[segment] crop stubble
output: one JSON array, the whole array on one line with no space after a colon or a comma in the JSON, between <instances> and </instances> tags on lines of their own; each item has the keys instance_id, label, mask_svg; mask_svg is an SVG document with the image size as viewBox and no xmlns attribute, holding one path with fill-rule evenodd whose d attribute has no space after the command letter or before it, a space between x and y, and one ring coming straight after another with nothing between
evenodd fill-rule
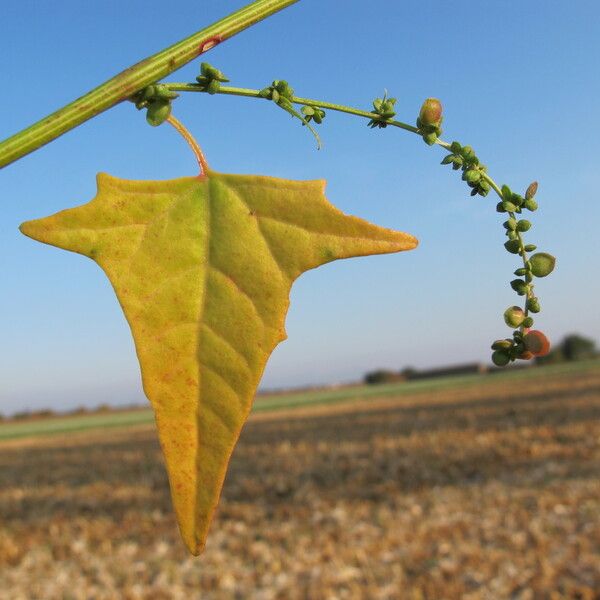
<instances>
[{"instance_id":1,"label":"crop stubble","mask_svg":"<svg viewBox=\"0 0 600 600\"><path fill-rule=\"evenodd\" d=\"M483 385L331 406L311 407L254 415L247 424L231 464L221 504L204 555L195 559L187 556L176 530L162 461L153 427L144 426L0 443L0 599L238 599L393 599L600 598L600 368L568 375L544 376L544 369L513 386L489 376Z\"/></svg>"}]
</instances>

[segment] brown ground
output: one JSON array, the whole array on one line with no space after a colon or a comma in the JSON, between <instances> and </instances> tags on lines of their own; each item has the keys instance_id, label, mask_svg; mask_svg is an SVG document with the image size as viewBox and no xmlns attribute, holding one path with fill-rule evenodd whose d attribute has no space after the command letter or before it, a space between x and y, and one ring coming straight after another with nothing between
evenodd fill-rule
<instances>
[{"instance_id":1,"label":"brown ground","mask_svg":"<svg viewBox=\"0 0 600 600\"><path fill-rule=\"evenodd\" d=\"M342 406L295 410L254 416L247 425L233 459L220 509L203 556L188 557L176 530L158 446L152 428L72 434L68 436L0 444L0 599L262 599L525 599L600 598L600 369L578 375L549 377L540 369L529 382L502 383L490 377L483 386Z\"/></svg>"}]
</instances>

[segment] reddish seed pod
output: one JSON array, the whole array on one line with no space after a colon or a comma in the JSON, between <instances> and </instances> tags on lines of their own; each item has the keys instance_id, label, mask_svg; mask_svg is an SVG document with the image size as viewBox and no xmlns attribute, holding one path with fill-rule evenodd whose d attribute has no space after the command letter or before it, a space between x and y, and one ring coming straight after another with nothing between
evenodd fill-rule
<instances>
[{"instance_id":1,"label":"reddish seed pod","mask_svg":"<svg viewBox=\"0 0 600 600\"><path fill-rule=\"evenodd\" d=\"M420 120L423 125L439 125L442 117L442 104L437 98L427 98L423 103L419 115Z\"/></svg>"},{"instance_id":2,"label":"reddish seed pod","mask_svg":"<svg viewBox=\"0 0 600 600\"><path fill-rule=\"evenodd\" d=\"M533 353L528 351L523 351L518 357L519 359L524 360L530 360L535 357Z\"/></svg>"},{"instance_id":3,"label":"reddish seed pod","mask_svg":"<svg viewBox=\"0 0 600 600\"><path fill-rule=\"evenodd\" d=\"M532 353L534 356L541 357L547 355L550 350L550 342L544 333L538 330L531 330L524 336L523 340L527 351Z\"/></svg>"}]
</instances>

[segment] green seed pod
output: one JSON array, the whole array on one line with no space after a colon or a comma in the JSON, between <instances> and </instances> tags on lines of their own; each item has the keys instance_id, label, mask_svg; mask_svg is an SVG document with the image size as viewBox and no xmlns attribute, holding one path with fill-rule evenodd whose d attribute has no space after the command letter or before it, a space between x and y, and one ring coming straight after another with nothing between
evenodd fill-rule
<instances>
[{"instance_id":1,"label":"green seed pod","mask_svg":"<svg viewBox=\"0 0 600 600\"><path fill-rule=\"evenodd\" d=\"M531 297L527 299L527 301L526 306L529 311L533 313L539 313L541 309L541 307L539 301L536 297Z\"/></svg>"},{"instance_id":2,"label":"green seed pod","mask_svg":"<svg viewBox=\"0 0 600 600\"><path fill-rule=\"evenodd\" d=\"M556 261L555 257L547 253L537 253L530 257L529 261L531 265L531 271L535 277L545 277L551 273L554 270Z\"/></svg>"},{"instance_id":3,"label":"green seed pod","mask_svg":"<svg viewBox=\"0 0 600 600\"><path fill-rule=\"evenodd\" d=\"M525 193L525 198L528 200L534 198L537 192L538 186L538 182L534 180L528 187Z\"/></svg>"},{"instance_id":4,"label":"green seed pod","mask_svg":"<svg viewBox=\"0 0 600 600\"><path fill-rule=\"evenodd\" d=\"M537 246L534 244L528 244L524 246L525 251L527 252L531 252L536 250Z\"/></svg>"},{"instance_id":5,"label":"green seed pod","mask_svg":"<svg viewBox=\"0 0 600 600\"><path fill-rule=\"evenodd\" d=\"M502 213L506 213L507 212L504 207L504 203L503 202L499 202L496 206L496 212Z\"/></svg>"},{"instance_id":6,"label":"green seed pod","mask_svg":"<svg viewBox=\"0 0 600 600\"><path fill-rule=\"evenodd\" d=\"M516 240L508 240L504 245L505 249L512 254L518 254L518 253L520 249L520 244L519 240L515 239Z\"/></svg>"},{"instance_id":7,"label":"green seed pod","mask_svg":"<svg viewBox=\"0 0 600 600\"><path fill-rule=\"evenodd\" d=\"M528 272L528 270L526 268L522 267L517 269L514 271L514 274L520 277L525 276Z\"/></svg>"},{"instance_id":8,"label":"green seed pod","mask_svg":"<svg viewBox=\"0 0 600 600\"><path fill-rule=\"evenodd\" d=\"M517 227L517 220L512 217L503 223L504 227L508 230L515 230Z\"/></svg>"},{"instance_id":9,"label":"green seed pod","mask_svg":"<svg viewBox=\"0 0 600 600\"><path fill-rule=\"evenodd\" d=\"M513 341L510 339L504 339L500 340L497 340L492 344L491 349L494 350L507 350L511 349L513 345Z\"/></svg>"},{"instance_id":10,"label":"green seed pod","mask_svg":"<svg viewBox=\"0 0 600 600\"><path fill-rule=\"evenodd\" d=\"M525 201L525 199L521 196L519 194L513 193L511 199L512 203L519 207L523 205Z\"/></svg>"},{"instance_id":11,"label":"green seed pod","mask_svg":"<svg viewBox=\"0 0 600 600\"><path fill-rule=\"evenodd\" d=\"M505 322L509 327L514 328L519 327L523 322L525 318L525 313L520 307L516 306L512 306L507 309L504 313L504 318Z\"/></svg>"},{"instance_id":12,"label":"green seed pod","mask_svg":"<svg viewBox=\"0 0 600 600\"><path fill-rule=\"evenodd\" d=\"M450 147L451 151L456 154L457 153L459 153L462 149L462 147L460 143L456 141L453 141Z\"/></svg>"},{"instance_id":13,"label":"green seed pod","mask_svg":"<svg viewBox=\"0 0 600 600\"><path fill-rule=\"evenodd\" d=\"M501 189L502 195L503 200L510 201L511 201L512 197L512 192L509 187L508 185L504 184Z\"/></svg>"},{"instance_id":14,"label":"green seed pod","mask_svg":"<svg viewBox=\"0 0 600 600\"><path fill-rule=\"evenodd\" d=\"M147 122L152 126L159 126L170 116L172 107L168 101L164 101L156 101L149 104L146 116Z\"/></svg>"},{"instance_id":15,"label":"green seed pod","mask_svg":"<svg viewBox=\"0 0 600 600\"><path fill-rule=\"evenodd\" d=\"M537 202L532 198L525 200L523 207L532 212L536 210L537 210L538 206Z\"/></svg>"},{"instance_id":16,"label":"green seed pod","mask_svg":"<svg viewBox=\"0 0 600 600\"><path fill-rule=\"evenodd\" d=\"M511 202L506 200L502 202L503 208L504 208L506 212L515 212L517 208L518 207Z\"/></svg>"},{"instance_id":17,"label":"green seed pod","mask_svg":"<svg viewBox=\"0 0 600 600\"><path fill-rule=\"evenodd\" d=\"M212 79L218 71L218 70L209 63L207 62L202 62L201 65L201 75L207 78L208 79Z\"/></svg>"},{"instance_id":18,"label":"green seed pod","mask_svg":"<svg viewBox=\"0 0 600 600\"><path fill-rule=\"evenodd\" d=\"M470 170L465 171L463 177L465 181L470 184L474 184L478 182L479 181L481 177L481 173L477 170L473 169L468 169Z\"/></svg>"},{"instance_id":19,"label":"green seed pod","mask_svg":"<svg viewBox=\"0 0 600 600\"><path fill-rule=\"evenodd\" d=\"M214 79L210 81L206 87L206 92L207 90L208 94L212 95L216 94L219 90L220 88L220 84L218 80Z\"/></svg>"},{"instance_id":20,"label":"green seed pod","mask_svg":"<svg viewBox=\"0 0 600 600\"><path fill-rule=\"evenodd\" d=\"M454 154L450 154L445 157L444 158L441 162L442 165L446 165L454 162L455 158L455 156Z\"/></svg>"},{"instance_id":21,"label":"green seed pod","mask_svg":"<svg viewBox=\"0 0 600 600\"><path fill-rule=\"evenodd\" d=\"M526 317L523 321L522 326L527 329L532 327L534 323L534 319L531 317Z\"/></svg>"},{"instance_id":22,"label":"green seed pod","mask_svg":"<svg viewBox=\"0 0 600 600\"><path fill-rule=\"evenodd\" d=\"M318 124L321 124L323 120L325 117L325 111L318 109L316 109L316 111L313 117L314 121Z\"/></svg>"},{"instance_id":23,"label":"green seed pod","mask_svg":"<svg viewBox=\"0 0 600 600\"><path fill-rule=\"evenodd\" d=\"M516 225L516 229L520 232L524 232L528 231L531 227L531 223L527 220L520 220Z\"/></svg>"},{"instance_id":24,"label":"green seed pod","mask_svg":"<svg viewBox=\"0 0 600 600\"><path fill-rule=\"evenodd\" d=\"M427 145L434 145L437 140L438 136L435 132L430 132L432 133L428 133L423 136L423 139Z\"/></svg>"},{"instance_id":25,"label":"green seed pod","mask_svg":"<svg viewBox=\"0 0 600 600\"><path fill-rule=\"evenodd\" d=\"M419 118L422 126L433 126L441 124L443 110L441 102L435 98L427 98L422 105L419 114Z\"/></svg>"},{"instance_id":26,"label":"green seed pod","mask_svg":"<svg viewBox=\"0 0 600 600\"><path fill-rule=\"evenodd\" d=\"M495 365L500 367L505 366L510 362L510 358L508 354L504 351L500 350L493 351L492 358L491 356L492 361Z\"/></svg>"},{"instance_id":27,"label":"green seed pod","mask_svg":"<svg viewBox=\"0 0 600 600\"><path fill-rule=\"evenodd\" d=\"M271 92L271 98L274 102L278 103L280 99L280 95L277 89L272 89Z\"/></svg>"},{"instance_id":28,"label":"green seed pod","mask_svg":"<svg viewBox=\"0 0 600 600\"><path fill-rule=\"evenodd\" d=\"M156 86L154 85L149 85L142 91L143 95L143 99L150 100L154 98L156 94Z\"/></svg>"},{"instance_id":29,"label":"green seed pod","mask_svg":"<svg viewBox=\"0 0 600 600\"><path fill-rule=\"evenodd\" d=\"M527 292L528 287L525 281L521 279L515 279L510 282L511 289L512 288L519 295L525 295Z\"/></svg>"},{"instance_id":30,"label":"green seed pod","mask_svg":"<svg viewBox=\"0 0 600 600\"><path fill-rule=\"evenodd\" d=\"M514 231L510 231L510 230L506 232L506 234L510 241L511 240L518 240L518 234Z\"/></svg>"}]
</instances>

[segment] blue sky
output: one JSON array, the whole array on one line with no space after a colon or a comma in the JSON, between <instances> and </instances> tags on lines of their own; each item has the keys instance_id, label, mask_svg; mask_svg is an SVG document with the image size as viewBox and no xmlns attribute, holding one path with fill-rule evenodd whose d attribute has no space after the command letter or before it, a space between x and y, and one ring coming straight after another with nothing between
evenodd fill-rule
<instances>
[{"instance_id":1,"label":"blue sky","mask_svg":"<svg viewBox=\"0 0 600 600\"><path fill-rule=\"evenodd\" d=\"M557 271L537 286L543 309L536 324L555 340L573 330L600 340L597 224L600 220L598 180L600 113L600 6L595 1L451 2L304 0L204 55L241 87L262 87L274 79L288 79L298 94L367 108L386 89L397 98L397 118L413 123L424 97L440 97L445 107L444 138L471 144L496 180L522 192L533 179L540 181L539 205L528 240L558 256ZM363 120L329 112L320 131L325 146L319 152L307 131L267 102L190 94L176 101L175 113L196 136L214 170L263 174L296 179L327 178L327 196L341 209L381 225L414 233L422 242L415 252L339 261L303 275L295 285L287 325L289 339L275 350L262 381L265 388L354 380L373 368L417 367L489 358L489 342L509 333L500 316L517 298L507 285L517 264L503 249L502 217L495 212L495 197L473 199L457 174L438 164L445 153L398 129L369 130ZM19 223L86 202L95 195L95 175L99 170L130 179L167 179L195 173L195 163L185 144L167 126L151 128L129 102L113 109L0 172L0 269L0 412L44 406L68 408L82 404L143 402L139 372L127 325L106 278L91 260L28 240L17 231ZM4 92L0 97L0 138L7 137L85 92L126 67L244 5L242 1L173 1L165 11L163 2L144 0L85 2L66 0L54 3L25 0L3 6L0 33ZM168 77L172 81L194 81L199 61Z\"/></svg>"}]
</instances>

